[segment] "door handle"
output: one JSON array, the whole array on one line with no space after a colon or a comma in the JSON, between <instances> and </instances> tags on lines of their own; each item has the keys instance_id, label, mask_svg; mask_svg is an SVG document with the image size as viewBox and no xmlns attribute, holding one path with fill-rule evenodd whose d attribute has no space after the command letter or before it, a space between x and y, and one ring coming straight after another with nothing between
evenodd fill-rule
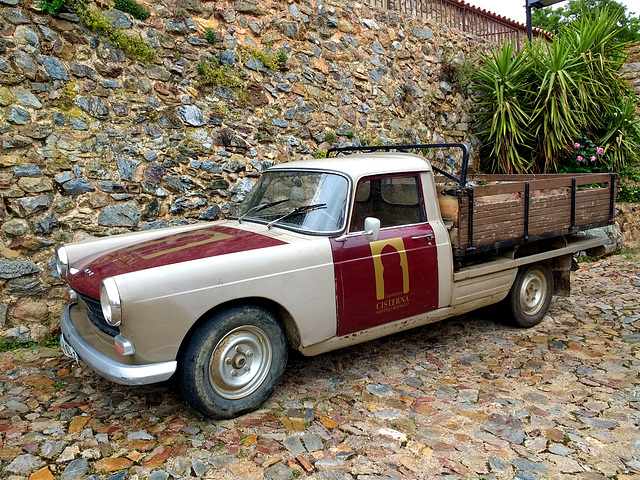
<instances>
[{"instance_id":1,"label":"door handle","mask_svg":"<svg viewBox=\"0 0 640 480\"><path fill-rule=\"evenodd\" d=\"M411 237L413 241L414 240L426 239L430 241L433 240L434 236L433 234L426 234L424 235L423 235Z\"/></svg>"}]
</instances>

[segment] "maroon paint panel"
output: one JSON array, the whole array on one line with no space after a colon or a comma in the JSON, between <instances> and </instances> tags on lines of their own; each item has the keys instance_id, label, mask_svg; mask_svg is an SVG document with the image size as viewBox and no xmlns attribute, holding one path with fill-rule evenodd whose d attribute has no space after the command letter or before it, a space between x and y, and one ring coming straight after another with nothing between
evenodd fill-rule
<instances>
[{"instance_id":1,"label":"maroon paint panel","mask_svg":"<svg viewBox=\"0 0 640 480\"><path fill-rule=\"evenodd\" d=\"M221 255L253 250L280 245L287 243L263 235L221 226L211 226L174 234L122 248L99 253L82 259L71 266L79 271L68 276L68 282L73 289L92 298L99 298L99 289L101 280L112 276L151 268Z\"/></svg>"},{"instance_id":2,"label":"maroon paint panel","mask_svg":"<svg viewBox=\"0 0 640 480\"><path fill-rule=\"evenodd\" d=\"M338 334L343 335L433 310L438 307L438 276L437 253L431 226L427 223L381 230L378 241L369 243L364 235L349 237L344 243L331 239L336 281L336 289L338 309Z\"/></svg>"}]
</instances>

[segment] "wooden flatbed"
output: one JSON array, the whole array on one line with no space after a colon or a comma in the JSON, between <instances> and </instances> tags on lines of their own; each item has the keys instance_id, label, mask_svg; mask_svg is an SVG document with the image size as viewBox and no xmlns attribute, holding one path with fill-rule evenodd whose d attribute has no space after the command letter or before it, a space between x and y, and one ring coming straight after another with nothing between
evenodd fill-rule
<instances>
[{"instance_id":1,"label":"wooden flatbed","mask_svg":"<svg viewBox=\"0 0 640 480\"><path fill-rule=\"evenodd\" d=\"M439 188L439 196L450 196L454 199L439 199L443 218L451 218L454 227L450 230L454 256L459 257L513 246L523 243L565 235L614 223L615 174L547 174L543 175L470 175L466 186L447 186Z\"/></svg>"}]
</instances>

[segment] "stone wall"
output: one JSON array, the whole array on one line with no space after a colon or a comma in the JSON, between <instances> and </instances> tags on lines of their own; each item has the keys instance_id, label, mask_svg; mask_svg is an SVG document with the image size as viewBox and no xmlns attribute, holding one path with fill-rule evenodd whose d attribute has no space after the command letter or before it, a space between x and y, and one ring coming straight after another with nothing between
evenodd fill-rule
<instances>
[{"instance_id":1,"label":"stone wall","mask_svg":"<svg viewBox=\"0 0 640 480\"><path fill-rule=\"evenodd\" d=\"M616 219L620 227L622 233L624 246L626 248L636 249L640 248L640 204L633 204L628 203L624 204L617 204L618 212Z\"/></svg>"},{"instance_id":2,"label":"stone wall","mask_svg":"<svg viewBox=\"0 0 640 480\"><path fill-rule=\"evenodd\" d=\"M640 248L640 205L636 204L617 204L619 212L616 219L621 228L625 248ZM631 48L629 57L627 62L622 69L622 78L626 80L632 87L636 94L640 96L640 43Z\"/></svg>"},{"instance_id":3,"label":"stone wall","mask_svg":"<svg viewBox=\"0 0 640 480\"><path fill-rule=\"evenodd\" d=\"M52 273L51 262L56 244L84 238L220 218L241 200L263 170L273 164L308 157L331 146L379 142L463 142L471 146L474 158L477 140L469 134L472 102L464 86L445 79L441 65L456 66L476 57L472 52L491 46L484 41L440 25L411 20L349 1L285 3L252 0L220 2L150 0L151 16L143 22L115 9L107 12L111 22L154 47L157 56L153 64L131 59L85 27L70 9L54 17L41 13L36 0L0 0L0 276L0 334L36 340L55 330L64 302L65 286ZM199 61L215 57L246 84L245 92L206 85L196 68ZM273 71L264 63L282 49L286 54L286 63ZM206 40L207 28L217 33L213 44ZM108 9L106 1L89 7Z\"/></svg>"},{"instance_id":4,"label":"stone wall","mask_svg":"<svg viewBox=\"0 0 640 480\"><path fill-rule=\"evenodd\" d=\"M622 69L622 76L632 87L637 94L640 95L640 44L630 48L630 55L627 62Z\"/></svg>"}]
</instances>

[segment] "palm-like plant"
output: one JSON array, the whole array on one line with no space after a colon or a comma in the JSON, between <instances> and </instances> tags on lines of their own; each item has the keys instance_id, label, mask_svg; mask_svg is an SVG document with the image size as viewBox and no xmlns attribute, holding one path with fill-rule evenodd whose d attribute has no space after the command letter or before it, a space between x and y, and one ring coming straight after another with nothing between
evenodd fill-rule
<instances>
[{"instance_id":1,"label":"palm-like plant","mask_svg":"<svg viewBox=\"0 0 640 480\"><path fill-rule=\"evenodd\" d=\"M479 110L477 117L480 127L479 134L491 149L490 157L493 159L492 170L510 173L522 173L530 169L530 145L532 136L528 129L531 119L530 99L535 93L529 90L528 76L531 63L524 50L517 53L512 43L505 43L501 51L494 51L484 57L485 67L477 73L474 88L480 92Z\"/></svg>"},{"instance_id":2,"label":"palm-like plant","mask_svg":"<svg viewBox=\"0 0 640 480\"><path fill-rule=\"evenodd\" d=\"M477 117L478 135L490 148L488 168L507 173L529 171L557 171L570 155L574 143L579 135L606 147L610 167L621 168L627 164L637 163L640 159L640 123L635 116L636 97L628 84L621 79L619 72L627 57L628 44L614 40L619 31L617 24L619 16L607 10L598 10L569 25L550 43L543 42L525 47L521 52L515 52L512 44L506 44L499 50L483 57L484 65L474 79L479 99Z\"/></svg>"},{"instance_id":3,"label":"palm-like plant","mask_svg":"<svg viewBox=\"0 0 640 480\"><path fill-rule=\"evenodd\" d=\"M637 99L629 95L618 104L613 114L607 117L607 127L603 134L599 139L599 143L603 145L607 145L607 154L610 159L610 163L609 167L619 172L628 165L636 165L640 156L640 119L636 113L638 106Z\"/></svg>"},{"instance_id":4,"label":"palm-like plant","mask_svg":"<svg viewBox=\"0 0 640 480\"><path fill-rule=\"evenodd\" d=\"M588 108L582 91L584 83L583 72L583 64L580 58L575 56L568 47L570 41L561 36L550 45L540 43L534 50L535 65L538 93L535 109L537 119L535 133L537 141L538 159L536 166L538 171L546 171L557 168L557 160L568 148L579 133L579 126L585 123L585 112Z\"/></svg>"}]
</instances>

